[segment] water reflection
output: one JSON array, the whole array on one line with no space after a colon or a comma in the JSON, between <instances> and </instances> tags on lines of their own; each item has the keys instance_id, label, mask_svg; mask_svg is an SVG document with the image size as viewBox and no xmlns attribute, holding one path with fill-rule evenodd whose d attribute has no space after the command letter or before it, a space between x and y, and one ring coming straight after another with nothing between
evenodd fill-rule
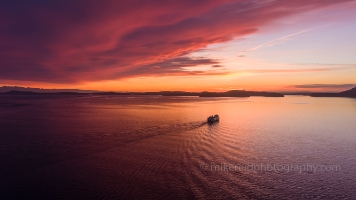
<instances>
[{"instance_id":1,"label":"water reflection","mask_svg":"<svg viewBox=\"0 0 356 200\"><path fill-rule=\"evenodd\" d=\"M141 197L164 198L185 198L258 199L262 198L279 199L290 199L318 197L355 199L356 160L354 159L356 142L354 130L356 130L355 99L298 97L270 98L251 97L248 101L232 98L221 98L207 99L201 98L139 97L62 97L52 98L39 96L26 98L17 96L11 97L0 96L0 159L4 161L0 165L2 182L0 184L0 199L32 198L69 198L75 196L83 198L134 198ZM278 170L253 173L246 171L223 171L220 163L239 166L254 164L273 164L301 166L305 163L314 164L340 165L342 170L336 173L278 173ZM212 113L219 113L221 122L207 123L205 117ZM219 164L220 171L207 170L210 166Z\"/></svg>"}]
</instances>

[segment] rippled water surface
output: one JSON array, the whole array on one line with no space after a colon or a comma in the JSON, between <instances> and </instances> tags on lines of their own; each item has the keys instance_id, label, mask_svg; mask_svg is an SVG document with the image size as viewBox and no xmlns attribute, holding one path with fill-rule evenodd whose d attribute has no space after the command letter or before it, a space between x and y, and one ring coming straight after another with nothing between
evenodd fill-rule
<instances>
[{"instance_id":1,"label":"rippled water surface","mask_svg":"<svg viewBox=\"0 0 356 200\"><path fill-rule=\"evenodd\" d=\"M30 198L45 199L113 199L183 198L216 199L304 199L308 198L335 199L356 199L356 99L342 98L316 98L297 96L287 96L283 98L265 98L261 97L239 98L162 97L156 96L84 96L80 97L64 96L3 96L0 100L0 199ZM206 117L212 114L220 114L221 121L214 124L206 124Z\"/></svg>"}]
</instances>

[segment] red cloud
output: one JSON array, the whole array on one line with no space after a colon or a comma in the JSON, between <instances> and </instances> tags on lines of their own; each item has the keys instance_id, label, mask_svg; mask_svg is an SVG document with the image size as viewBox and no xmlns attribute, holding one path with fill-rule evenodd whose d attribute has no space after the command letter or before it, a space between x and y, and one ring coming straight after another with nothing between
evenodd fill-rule
<instances>
[{"instance_id":1,"label":"red cloud","mask_svg":"<svg viewBox=\"0 0 356 200\"><path fill-rule=\"evenodd\" d=\"M173 60L186 59L186 66L195 66L203 64L212 65L218 65L219 61L201 58L197 60L185 57L190 53L205 47L210 44L228 41L236 37L256 32L260 26L279 18L300 12L320 8L347 1L335 0L312 0L264 1L228 0L220 1L210 0L152 1L138 0L125 1L109 0L105 1L79 0L67 2L63 1L56 2L43 0L34 1L10 1L0 3L0 79L9 80L21 80L62 83L82 81L114 79L144 75L161 75L214 74L227 72L185 72L180 65Z\"/></svg>"}]
</instances>

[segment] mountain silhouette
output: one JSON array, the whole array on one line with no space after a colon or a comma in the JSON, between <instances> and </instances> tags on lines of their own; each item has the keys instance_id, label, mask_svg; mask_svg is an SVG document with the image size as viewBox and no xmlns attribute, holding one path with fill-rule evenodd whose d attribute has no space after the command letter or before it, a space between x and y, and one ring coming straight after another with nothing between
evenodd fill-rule
<instances>
[{"instance_id":1,"label":"mountain silhouette","mask_svg":"<svg viewBox=\"0 0 356 200\"><path fill-rule=\"evenodd\" d=\"M149 92L86 92L86 93L81 90L71 89L73 90L67 91L62 89L52 90L44 90L40 89L33 91L33 88L27 88L15 87L16 90L12 90L1 93L0 94L5 95L150 95L173 96L186 96L209 97L248 97L252 96L273 97L284 97L284 95L279 93L271 92L260 92L252 91L238 90L234 90L223 92L206 92L208 91L200 92L195 92L175 91L171 91ZM3 89L14 89L11 87L3 87Z\"/></svg>"},{"instance_id":2,"label":"mountain silhouette","mask_svg":"<svg viewBox=\"0 0 356 200\"><path fill-rule=\"evenodd\" d=\"M356 97L356 87L354 88L353 88L349 90L342 92L338 93L344 96L352 97Z\"/></svg>"},{"instance_id":3,"label":"mountain silhouette","mask_svg":"<svg viewBox=\"0 0 356 200\"><path fill-rule=\"evenodd\" d=\"M356 87L354 88L352 88L352 89L337 93L314 93L310 94L310 96L315 97L356 97Z\"/></svg>"}]
</instances>

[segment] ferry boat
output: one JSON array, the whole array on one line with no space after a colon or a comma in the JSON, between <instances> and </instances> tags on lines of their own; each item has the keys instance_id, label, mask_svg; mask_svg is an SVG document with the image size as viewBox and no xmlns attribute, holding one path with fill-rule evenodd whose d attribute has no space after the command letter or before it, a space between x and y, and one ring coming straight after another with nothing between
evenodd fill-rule
<instances>
[{"instance_id":1,"label":"ferry boat","mask_svg":"<svg viewBox=\"0 0 356 200\"><path fill-rule=\"evenodd\" d=\"M216 113L216 115L209 116L207 119L207 122L215 122L219 121L219 117Z\"/></svg>"}]
</instances>

